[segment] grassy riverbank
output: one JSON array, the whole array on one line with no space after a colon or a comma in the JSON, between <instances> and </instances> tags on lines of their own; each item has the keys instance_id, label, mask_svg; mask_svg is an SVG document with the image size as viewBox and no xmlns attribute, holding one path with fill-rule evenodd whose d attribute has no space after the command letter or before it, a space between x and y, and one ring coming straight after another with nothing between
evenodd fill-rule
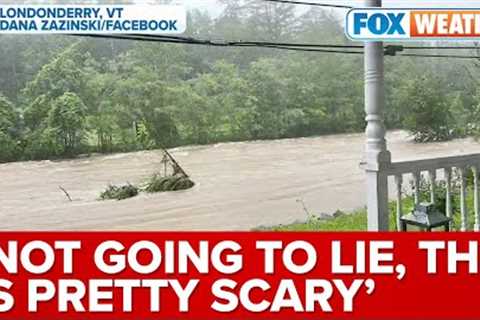
<instances>
[{"instance_id":1,"label":"grassy riverbank","mask_svg":"<svg viewBox=\"0 0 480 320\"><path fill-rule=\"evenodd\" d=\"M313 215L307 218L306 222L298 222L288 225L280 225L264 229L261 230L278 231L367 231L367 218L366 209L362 209L354 212L338 212L332 219L321 219ZM453 206L453 218L454 218L452 230L456 231L460 230L461 220L459 208L459 196L455 195L452 200ZM468 230L473 230L474 220L473 193L470 189L467 196L468 221ZM390 230L397 230L396 217L396 202L390 202ZM410 196L403 200L404 215L413 209L413 198Z\"/></svg>"}]
</instances>

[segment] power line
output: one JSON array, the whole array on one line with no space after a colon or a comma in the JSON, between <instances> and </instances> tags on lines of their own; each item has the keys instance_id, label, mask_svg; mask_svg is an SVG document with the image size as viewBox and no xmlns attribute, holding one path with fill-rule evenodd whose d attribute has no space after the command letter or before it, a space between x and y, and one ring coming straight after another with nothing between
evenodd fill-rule
<instances>
[{"instance_id":1,"label":"power line","mask_svg":"<svg viewBox=\"0 0 480 320\"><path fill-rule=\"evenodd\" d=\"M479 49L478 47L472 46L401 46L405 49L414 50L470 50Z\"/></svg>"},{"instance_id":2,"label":"power line","mask_svg":"<svg viewBox=\"0 0 480 320\"><path fill-rule=\"evenodd\" d=\"M143 34L132 34L131 36L147 38L160 39L171 39L176 40L180 42L192 42L206 44L225 46L274 46L297 47L326 48L358 49L362 49L365 47L362 45L347 45L325 44L299 43L274 42L264 41L236 40L224 40L220 39L216 40L206 39L201 39L189 37L169 36L162 36Z\"/></svg>"},{"instance_id":3,"label":"power line","mask_svg":"<svg viewBox=\"0 0 480 320\"><path fill-rule=\"evenodd\" d=\"M327 7L336 8L349 9L353 8L352 6L344 5L329 4L321 3L317 3L301 1L283 0L262 0L266 2L271 2L287 4L301 5L312 6Z\"/></svg>"},{"instance_id":4,"label":"power line","mask_svg":"<svg viewBox=\"0 0 480 320\"><path fill-rule=\"evenodd\" d=\"M251 41L231 41L219 40L199 39L187 37L169 36L143 35L135 34L127 35L123 34L119 35L87 34L74 34L74 36L97 38L141 41L166 43L187 44L220 47L251 47L275 49L293 51L343 54L352 55L362 55L364 51L354 51L346 49L363 49L363 46L355 45L316 44L271 42ZM404 53L398 54L405 49L410 50L433 49L437 48L441 50L446 49L450 50L459 49L475 49L475 47L468 46L448 47L438 47L402 46L387 45L385 48L385 56L392 56L410 57L421 58L439 58L462 59L480 59L480 56L468 55L438 54Z\"/></svg>"},{"instance_id":5,"label":"power line","mask_svg":"<svg viewBox=\"0 0 480 320\"><path fill-rule=\"evenodd\" d=\"M285 47L281 46L260 46L258 47L267 48L278 49L294 51L312 52L329 53L349 54L354 55L363 55L363 52L359 51L336 50L323 49L321 49L311 48L313 49L305 48Z\"/></svg>"},{"instance_id":6,"label":"power line","mask_svg":"<svg viewBox=\"0 0 480 320\"><path fill-rule=\"evenodd\" d=\"M303 43L272 42L264 41L239 40L207 39L201 39L190 37L158 35L145 34L122 34L121 37L153 39L155 40L160 39L164 42L177 43L198 44L202 44L216 46L272 46L312 48L324 48L347 49L363 49L364 45L347 45L325 44ZM478 50L480 47L468 46L408 46L396 45L394 46L406 50ZM89 37L100 37L100 35L90 34ZM385 48L393 47L393 45L386 45Z\"/></svg>"},{"instance_id":7,"label":"power line","mask_svg":"<svg viewBox=\"0 0 480 320\"><path fill-rule=\"evenodd\" d=\"M395 56L405 57L409 57L428 58L442 58L461 59L480 59L480 56L475 56L457 55L453 55L433 54L423 54L408 53L404 54L399 54Z\"/></svg>"},{"instance_id":8,"label":"power line","mask_svg":"<svg viewBox=\"0 0 480 320\"><path fill-rule=\"evenodd\" d=\"M129 34L113 35L87 34L88 37L125 38L136 40L142 40L146 41L150 39L155 40L161 40L161 42L175 43L198 44L217 46L243 46L247 47L266 46L276 46L287 47L304 48L355 49L363 49L364 45L348 45L326 44L305 43L277 42L262 41L240 40L208 39L202 39L191 37L144 34ZM386 49L393 47L398 48L395 50L467 50L478 50L480 47L468 46L413 46L391 45L385 45ZM82 36L77 34L71 34L73 35Z\"/></svg>"},{"instance_id":9,"label":"power line","mask_svg":"<svg viewBox=\"0 0 480 320\"><path fill-rule=\"evenodd\" d=\"M219 47L254 47L276 49L294 51L329 53L352 54L364 54L360 51L340 50L343 49L363 49L363 46L347 46L328 44L305 44L266 42L223 41L217 41L191 38L145 35L113 35L91 34L80 35L78 34L73 34L73 36L110 39L129 40L152 42L170 43L199 45Z\"/></svg>"},{"instance_id":10,"label":"power line","mask_svg":"<svg viewBox=\"0 0 480 320\"><path fill-rule=\"evenodd\" d=\"M384 51L385 56L401 56L408 57L431 58L444 58L467 59L479 59L480 57L477 55L474 56L470 55L440 54L435 54L413 53L402 53L405 49L410 50L417 50L427 48L435 48L433 47L406 46L398 45L386 45ZM439 47L436 48L445 51L444 49L470 49L475 48L470 46L464 47L466 46L460 46L456 47Z\"/></svg>"}]
</instances>

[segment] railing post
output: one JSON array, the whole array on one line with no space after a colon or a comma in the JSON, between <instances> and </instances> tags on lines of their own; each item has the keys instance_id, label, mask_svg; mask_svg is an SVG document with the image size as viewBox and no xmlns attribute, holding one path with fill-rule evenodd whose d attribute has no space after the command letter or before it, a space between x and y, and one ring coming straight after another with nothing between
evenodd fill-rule
<instances>
[{"instance_id":1,"label":"railing post","mask_svg":"<svg viewBox=\"0 0 480 320\"><path fill-rule=\"evenodd\" d=\"M414 201L415 205L421 204L420 203L421 198L420 200L421 195L420 190L420 184L421 176L422 178L421 172L416 171L414 172L413 173L413 179L414 187L413 185L414 191Z\"/></svg>"},{"instance_id":2,"label":"railing post","mask_svg":"<svg viewBox=\"0 0 480 320\"><path fill-rule=\"evenodd\" d=\"M452 218L452 203L451 199L452 193L451 187L452 169L449 167L444 169L445 170L446 196L446 213L447 217ZM452 223L450 223L450 224L452 228Z\"/></svg>"},{"instance_id":3,"label":"railing post","mask_svg":"<svg viewBox=\"0 0 480 320\"><path fill-rule=\"evenodd\" d=\"M402 186L403 178L402 174L399 174L395 176L396 191L397 203L396 210L397 208L396 215L396 219L397 231L402 231L401 220L402 214L403 216L402 194Z\"/></svg>"},{"instance_id":4,"label":"railing post","mask_svg":"<svg viewBox=\"0 0 480 320\"><path fill-rule=\"evenodd\" d=\"M431 169L430 171L429 169L429 178L431 186L430 187L430 202L434 205L436 201L435 197L436 183L436 171L435 169Z\"/></svg>"},{"instance_id":5,"label":"railing post","mask_svg":"<svg viewBox=\"0 0 480 320\"><path fill-rule=\"evenodd\" d=\"M467 225L468 227L467 221L468 217L467 212L466 200L467 192L466 178L467 172L468 172L466 168L462 167L458 168L460 175L461 184L460 197L461 220L461 225L460 230L463 232L467 231Z\"/></svg>"},{"instance_id":6,"label":"railing post","mask_svg":"<svg viewBox=\"0 0 480 320\"><path fill-rule=\"evenodd\" d=\"M367 140L366 145L366 156L367 194L368 226L368 231L388 231L389 226L388 197L388 177L385 169L391 163L391 156L387 149L385 137L386 132L384 124L384 107L385 103L384 82L384 50L382 42L367 42L365 45L365 106L367 126L366 131ZM367 7L382 7L382 0L366 0L365 3Z\"/></svg>"},{"instance_id":7,"label":"railing post","mask_svg":"<svg viewBox=\"0 0 480 320\"><path fill-rule=\"evenodd\" d=\"M474 231L479 232L480 230L480 203L479 190L480 192L479 185L479 173L477 165L473 165L472 169L474 176L474 212L475 218Z\"/></svg>"}]
</instances>

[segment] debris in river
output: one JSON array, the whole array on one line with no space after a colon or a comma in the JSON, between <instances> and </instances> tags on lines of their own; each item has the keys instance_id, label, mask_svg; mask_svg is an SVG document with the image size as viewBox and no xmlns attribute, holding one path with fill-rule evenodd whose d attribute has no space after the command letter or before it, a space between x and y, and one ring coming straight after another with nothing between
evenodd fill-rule
<instances>
[{"instance_id":1,"label":"debris in river","mask_svg":"<svg viewBox=\"0 0 480 320\"><path fill-rule=\"evenodd\" d=\"M102 200L111 200L115 199L118 200L122 200L134 197L138 195L139 191L138 187L135 186L129 183L128 184L121 186L119 186L109 185L106 190L101 193L100 198Z\"/></svg>"},{"instance_id":2,"label":"debris in river","mask_svg":"<svg viewBox=\"0 0 480 320\"><path fill-rule=\"evenodd\" d=\"M163 167L163 173L158 172L152 175L149 180L145 183L144 187L139 187L129 184L122 186L109 185L105 191L101 193L100 198L102 200L109 200L111 199L122 200L133 197L139 194L140 190L150 193L185 190L194 187L194 182L189 177L183 169L168 151L164 149L164 155L161 162Z\"/></svg>"},{"instance_id":3,"label":"debris in river","mask_svg":"<svg viewBox=\"0 0 480 320\"><path fill-rule=\"evenodd\" d=\"M164 148L164 154L163 158L161 162L163 166L163 173L158 172L152 175L146 184L145 191L150 193L172 191L176 191L189 189L194 186L194 182L190 179L188 175L179 164L168 151Z\"/></svg>"},{"instance_id":4,"label":"debris in river","mask_svg":"<svg viewBox=\"0 0 480 320\"><path fill-rule=\"evenodd\" d=\"M157 192L176 191L189 189L194 186L193 180L192 182L189 177L184 176L180 174L177 174L173 176L163 176L157 172L156 174L152 175L145 188L145 191L151 193Z\"/></svg>"}]
</instances>

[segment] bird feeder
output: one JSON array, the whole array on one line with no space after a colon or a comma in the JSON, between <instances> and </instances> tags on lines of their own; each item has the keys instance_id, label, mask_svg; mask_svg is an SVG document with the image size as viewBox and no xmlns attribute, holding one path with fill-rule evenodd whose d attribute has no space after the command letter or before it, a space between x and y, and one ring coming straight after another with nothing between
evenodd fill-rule
<instances>
[{"instance_id":1,"label":"bird feeder","mask_svg":"<svg viewBox=\"0 0 480 320\"><path fill-rule=\"evenodd\" d=\"M434 204L430 203L422 203L415 206L414 210L410 213L402 217L401 218L401 231L407 231L408 225L416 226L426 231L430 232L434 229L442 226L447 233L450 229L450 224L452 219L448 217L437 209Z\"/></svg>"}]
</instances>

